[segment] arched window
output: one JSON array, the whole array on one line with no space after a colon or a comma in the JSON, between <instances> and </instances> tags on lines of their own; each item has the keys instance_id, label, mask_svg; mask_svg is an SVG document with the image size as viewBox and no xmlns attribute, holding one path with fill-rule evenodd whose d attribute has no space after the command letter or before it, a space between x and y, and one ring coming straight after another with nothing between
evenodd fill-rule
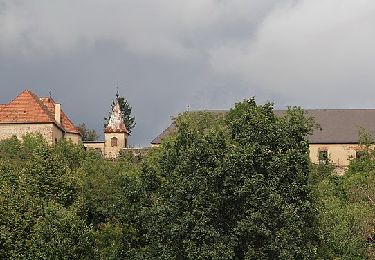
<instances>
[{"instance_id":1,"label":"arched window","mask_svg":"<svg viewBox=\"0 0 375 260\"><path fill-rule=\"evenodd\" d=\"M115 147L118 146L118 138L114 137L112 137L111 140L111 147Z\"/></svg>"}]
</instances>

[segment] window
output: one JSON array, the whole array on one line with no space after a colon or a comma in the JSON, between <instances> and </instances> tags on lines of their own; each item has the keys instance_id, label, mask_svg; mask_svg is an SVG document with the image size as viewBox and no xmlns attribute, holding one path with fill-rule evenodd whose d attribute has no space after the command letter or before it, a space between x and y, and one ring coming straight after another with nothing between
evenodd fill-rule
<instances>
[{"instance_id":1,"label":"window","mask_svg":"<svg viewBox=\"0 0 375 260\"><path fill-rule=\"evenodd\" d=\"M111 140L111 147L115 147L118 146L118 139L116 137L112 137Z\"/></svg>"},{"instance_id":2,"label":"window","mask_svg":"<svg viewBox=\"0 0 375 260\"><path fill-rule=\"evenodd\" d=\"M327 165L328 163L328 151L319 151L318 157L319 161L319 165Z\"/></svg>"}]
</instances>

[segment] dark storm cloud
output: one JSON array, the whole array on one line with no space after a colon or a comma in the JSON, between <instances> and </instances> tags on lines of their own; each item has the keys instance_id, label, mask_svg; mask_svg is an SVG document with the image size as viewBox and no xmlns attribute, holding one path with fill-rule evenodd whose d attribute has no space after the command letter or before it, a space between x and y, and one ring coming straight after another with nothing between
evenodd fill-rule
<instances>
[{"instance_id":1,"label":"dark storm cloud","mask_svg":"<svg viewBox=\"0 0 375 260\"><path fill-rule=\"evenodd\" d=\"M0 0L0 103L6 102L24 89L29 89L40 95L48 95L50 90L55 99L62 103L63 108L74 122L86 122L90 127L102 132L103 117L107 115L117 86L133 107L137 125L130 142L137 145L145 145L170 123L170 117L184 111L188 105L193 109L225 109L244 98L255 95L259 101L274 100L278 107L286 105L298 105L331 107L336 105L343 106L370 106L374 103L368 94L374 92L371 87L375 80L371 69L374 65L374 3L370 1L333 0L297 1L281 0L192 0L188 1L170 0L139 1L97 0L71 0L61 1L39 0Z\"/></svg>"}]
</instances>

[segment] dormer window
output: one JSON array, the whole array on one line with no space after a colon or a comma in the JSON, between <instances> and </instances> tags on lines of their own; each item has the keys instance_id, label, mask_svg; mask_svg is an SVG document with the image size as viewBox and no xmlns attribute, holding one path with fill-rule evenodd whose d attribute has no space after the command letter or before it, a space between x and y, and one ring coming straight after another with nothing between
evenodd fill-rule
<instances>
[{"instance_id":1,"label":"dormer window","mask_svg":"<svg viewBox=\"0 0 375 260\"><path fill-rule=\"evenodd\" d=\"M118 138L114 137L112 137L111 140L111 147L117 147L118 145Z\"/></svg>"}]
</instances>

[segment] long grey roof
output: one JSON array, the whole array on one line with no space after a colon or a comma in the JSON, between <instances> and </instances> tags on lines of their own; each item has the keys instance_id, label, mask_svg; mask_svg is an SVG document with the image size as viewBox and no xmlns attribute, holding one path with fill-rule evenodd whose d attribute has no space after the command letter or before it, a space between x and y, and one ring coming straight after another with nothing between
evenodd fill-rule
<instances>
[{"instance_id":1,"label":"long grey roof","mask_svg":"<svg viewBox=\"0 0 375 260\"><path fill-rule=\"evenodd\" d=\"M315 122L319 124L320 128L314 130L313 134L308 137L310 144L349 144L358 143L358 137L359 131L362 127L369 133L375 136L375 109L311 109L304 111L308 114L306 115L314 118ZM166 129L154 139L152 140L151 144L160 144L163 139L164 138L172 133L177 128L173 121L170 126ZM287 110L275 110L275 115L282 115ZM209 112L221 113L224 111L210 111Z\"/></svg>"}]
</instances>

